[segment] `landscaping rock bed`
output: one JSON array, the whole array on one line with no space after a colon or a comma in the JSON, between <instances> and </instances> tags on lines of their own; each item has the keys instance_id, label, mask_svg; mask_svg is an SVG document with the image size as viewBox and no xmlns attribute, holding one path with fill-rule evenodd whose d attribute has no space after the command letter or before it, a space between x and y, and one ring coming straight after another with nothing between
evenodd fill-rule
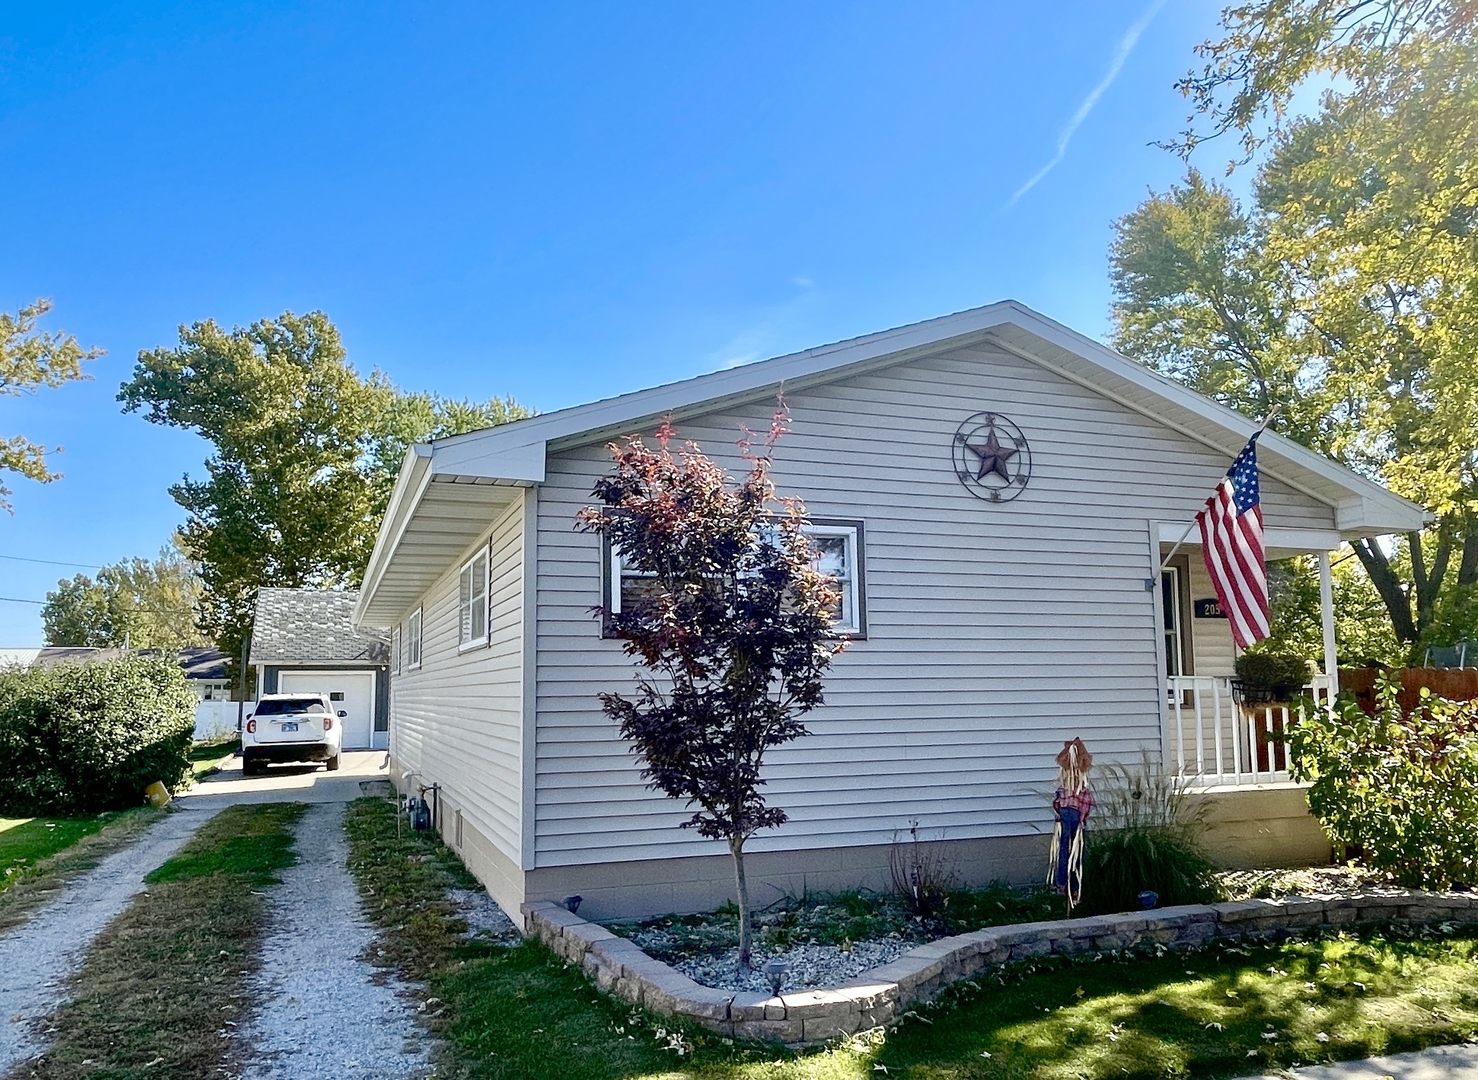
<instances>
[{"instance_id":1,"label":"landscaping rock bed","mask_svg":"<svg viewBox=\"0 0 1478 1080\"><path fill-rule=\"evenodd\" d=\"M719 989L772 992L773 982L763 969L768 962L779 961L786 965L780 991L834 986L869 969L886 964L921 944L984 927L1038 921L1063 915L1062 899L1046 889L1019 889L998 885L980 889L954 889L943 897L937 911L927 917L913 914L899 897L864 890L812 898L787 897L755 915L756 940L751 973L741 976L737 964L737 911L730 907L706 914L671 915L635 922L608 923L610 931L637 944L643 951L703 985Z\"/></svg>"},{"instance_id":2,"label":"landscaping rock bed","mask_svg":"<svg viewBox=\"0 0 1478 1080\"><path fill-rule=\"evenodd\" d=\"M693 958L672 963L674 969L704 986L733 991L772 992L773 983L765 970L767 962L780 961L787 966L780 983L780 992L836 986L870 969L889 963L916 946L918 942L894 935L880 940L860 942L846 950L837 945L801 944L782 950L754 950L751 971L742 975L738 969L736 949L715 957Z\"/></svg>"},{"instance_id":3,"label":"landscaping rock bed","mask_svg":"<svg viewBox=\"0 0 1478 1080\"><path fill-rule=\"evenodd\" d=\"M646 953L635 943L547 901L523 905L528 930L572 964L579 964L605 992L660 1014L686 1018L732 1037L777 1040L792 1044L813 1044L889 1024L915 1004L930 1000L947 986L1008 963L1042 955L1074 956L1143 947L1188 948L1218 940L1269 939L1296 932L1366 923L1461 924L1478 922L1478 894L1384 890L1351 895L1258 899L987 928L915 946L891 962L868 970L837 986L775 995L764 991L731 991L705 986Z\"/></svg>"}]
</instances>

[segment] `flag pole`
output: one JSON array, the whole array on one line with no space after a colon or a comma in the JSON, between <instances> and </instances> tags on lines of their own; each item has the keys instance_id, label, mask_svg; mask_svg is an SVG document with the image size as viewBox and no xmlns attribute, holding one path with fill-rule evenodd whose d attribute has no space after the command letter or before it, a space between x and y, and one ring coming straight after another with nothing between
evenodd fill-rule
<instances>
[{"instance_id":1,"label":"flag pole","mask_svg":"<svg viewBox=\"0 0 1478 1080\"><path fill-rule=\"evenodd\" d=\"M1168 555L1161 560L1153 577L1146 580L1146 591L1153 591L1160 575L1187 540L1198 522L1194 516L1182 536L1175 544ZM1249 443L1261 435L1281 410L1281 404L1275 404L1270 410L1254 434L1249 439Z\"/></svg>"}]
</instances>

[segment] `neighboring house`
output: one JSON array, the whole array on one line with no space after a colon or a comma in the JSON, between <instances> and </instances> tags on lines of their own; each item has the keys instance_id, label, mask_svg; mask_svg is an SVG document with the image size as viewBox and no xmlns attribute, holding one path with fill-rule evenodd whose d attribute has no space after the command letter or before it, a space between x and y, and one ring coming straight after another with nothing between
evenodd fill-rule
<instances>
[{"instance_id":1,"label":"neighboring house","mask_svg":"<svg viewBox=\"0 0 1478 1080\"><path fill-rule=\"evenodd\" d=\"M778 492L803 498L846 594L841 624L853 639L826 680L826 704L805 719L811 735L770 753L766 793L791 819L747 844L754 896L886 883L890 845L916 821L924 837L943 839L964 880L1038 880L1044 872L1055 755L1068 738L1081 735L1101 762L1134 762L1143 747L1214 796L1218 852L1229 864L1327 861L1329 848L1266 734L1276 716L1243 714L1228 696L1234 649L1194 544L1161 573L1160 566L1257 424L1012 301L411 448L397 480L354 614L357 625L394 628L391 767L402 788L438 783L443 834L504 907L579 893L594 917L709 908L732 893L732 867L724 846L677 827L692 811L651 791L596 695L632 687L633 663L591 614L604 601L618 603L629 578L596 536L574 530L575 516L611 463L608 442L672 416L678 432L739 475L741 428L766 431L782 389L791 429L773 449ZM1423 509L1277 435L1259 443L1269 555L1317 554L1326 586L1323 694L1335 677L1327 553L1348 539L1420 528Z\"/></svg>"},{"instance_id":2,"label":"neighboring house","mask_svg":"<svg viewBox=\"0 0 1478 1080\"><path fill-rule=\"evenodd\" d=\"M229 677L229 659L226 654L212 647L191 647L180 650L179 660L186 677L201 702L223 702L232 700L234 688Z\"/></svg>"},{"instance_id":3,"label":"neighboring house","mask_svg":"<svg viewBox=\"0 0 1478 1080\"><path fill-rule=\"evenodd\" d=\"M329 694L337 709L345 712L342 746L348 749L387 748L389 637L377 631L356 629L351 619L359 593L350 591L262 588L258 592L248 662L256 669L258 693L322 692Z\"/></svg>"},{"instance_id":4,"label":"neighboring house","mask_svg":"<svg viewBox=\"0 0 1478 1080\"><path fill-rule=\"evenodd\" d=\"M11 667L29 667L51 666L55 664L117 658L125 652L121 648L71 647L46 646L37 648L0 648L0 668Z\"/></svg>"}]
</instances>

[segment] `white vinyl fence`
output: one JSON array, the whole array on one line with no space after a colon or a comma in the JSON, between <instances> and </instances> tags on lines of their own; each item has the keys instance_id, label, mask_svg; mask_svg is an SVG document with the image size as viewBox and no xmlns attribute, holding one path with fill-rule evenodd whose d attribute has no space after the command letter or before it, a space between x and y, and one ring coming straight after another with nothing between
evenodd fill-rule
<instances>
[{"instance_id":1,"label":"white vinyl fence","mask_svg":"<svg viewBox=\"0 0 1478 1080\"><path fill-rule=\"evenodd\" d=\"M195 708L195 724L194 739L199 740L215 739L236 734L240 703L233 701L209 700L198 702Z\"/></svg>"}]
</instances>

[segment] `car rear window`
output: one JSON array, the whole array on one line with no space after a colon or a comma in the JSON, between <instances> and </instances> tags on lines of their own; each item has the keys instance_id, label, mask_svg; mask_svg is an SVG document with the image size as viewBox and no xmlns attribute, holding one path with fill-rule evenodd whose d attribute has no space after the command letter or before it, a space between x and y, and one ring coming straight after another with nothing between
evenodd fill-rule
<instances>
[{"instance_id":1,"label":"car rear window","mask_svg":"<svg viewBox=\"0 0 1478 1080\"><path fill-rule=\"evenodd\" d=\"M321 700L316 698L296 698L288 699L264 700L259 703L254 715L259 716L279 715L304 712L324 712L324 706Z\"/></svg>"}]
</instances>

